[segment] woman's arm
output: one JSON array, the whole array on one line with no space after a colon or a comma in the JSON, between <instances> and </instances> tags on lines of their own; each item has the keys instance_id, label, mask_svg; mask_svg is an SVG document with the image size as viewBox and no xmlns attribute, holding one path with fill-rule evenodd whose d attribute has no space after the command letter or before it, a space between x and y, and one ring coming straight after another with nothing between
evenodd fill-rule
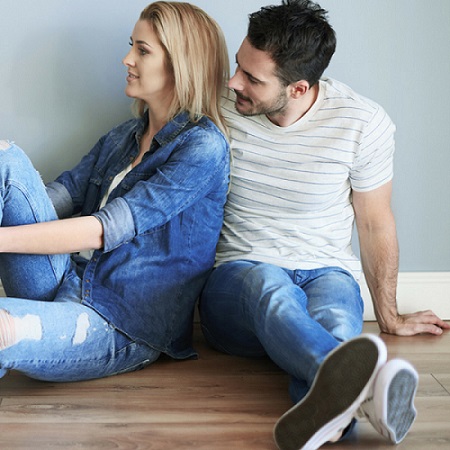
<instances>
[{"instance_id":1,"label":"woman's arm","mask_svg":"<svg viewBox=\"0 0 450 450\"><path fill-rule=\"evenodd\" d=\"M143 174L147 170L153 174L136 182L130 190L122 195L111 200L98 212L92 213L102 222L104 229L104 251L108 252L139 235L161 227L202 198L203 198L228 181L229 163L228 145L224 137L205 120L201 124L181 134L171 143L151 160L150 164L141 161Z\"/></svg>"},{"instance_id":2,"label":"woman's arm","mask_svg":"<svg viewBox=\"0 0 450 450\"><path fill-rule=\"evenodd\" d=\"M43 254L63 254L86 250L103 248L103 227L100 221L92 216L79 217L61 220L25 225L9 227L0 227L0 253Z\"/></svg>"}]
</instances>

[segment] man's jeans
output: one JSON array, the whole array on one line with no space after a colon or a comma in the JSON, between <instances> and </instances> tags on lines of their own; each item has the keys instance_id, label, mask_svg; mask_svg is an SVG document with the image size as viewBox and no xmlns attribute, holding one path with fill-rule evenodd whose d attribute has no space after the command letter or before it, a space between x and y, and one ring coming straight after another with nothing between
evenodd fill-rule
<instances>
[{"instance_id":1,"label":"man's jeans","mask_svg":"<svg viewBox=\"0 0 450 450\"><path fill-rule=\"evenodd\" d=\"M201 297L200 308L202 327L205 337L212 346L223 352L246 357L259 357L267 354L278 366L291 375L290 394L295 404L304 397L312 383L319 366L327 354L341 342L361 333L363 321L363 304L358 284L349 273L337 267L312 270L286 270L273 265L250 261L236 261L223 264L214 270L207 283Z\"/></svg>"},{"instance_id":2,"label":"man's jeans","mask_svg":"<svg viewBox=\"0 0 450 450\"><path fill-rule=\"evenodd\" d=\"M35 379L51 381L75 381L102 377L138 369L156 360L160 353L145 345L135 342L116 330L91 308L81 304L81 280L69 255L40 255L0 254L0 275L3 286L9 298L0 298L0 377L13 368ZM13 144L8 147L4 141L0 141L0 222L2 227L48 221L57 219L56 214L40 177L25 154Z\"/></svg>"}]
</instances>

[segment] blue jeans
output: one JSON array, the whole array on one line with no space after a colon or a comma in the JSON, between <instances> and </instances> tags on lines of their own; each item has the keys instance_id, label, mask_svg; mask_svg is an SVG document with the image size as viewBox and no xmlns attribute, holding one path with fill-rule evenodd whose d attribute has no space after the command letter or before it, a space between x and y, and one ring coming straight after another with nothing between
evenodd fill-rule
<instances>
[{"instance_id":1,"label":"blue jeans","mask_svg":"<svg viewBox=\"0 0 450 450\"><path fill-rule=\"evenodd\" d=\"M242 260L222 264L213 271L203 291L200 302L200 310L202 329L207 340L213 347L226 353L247 357L257 357L268 355L277 365L291 376L290 393L292 400L296 403L304 397L312 383L319 366L328 353L342 342L361 333L363 322L363 303L358 284L348 272L337 267L333 267L314 270L288 270L269 264Z\"/></svg>"},{"instance_id":2,"label":"blue jeans","mask_svg":"<svg viewBox=\"0 0 450 450\"><path fill-rule=\"evenodd\" d=\"M141 368L156 360L160 353L146 345L133 341L115 329L93 309L81 303L81 280L77 273L75 264L69 255L42 255L0 254L0 277L8 298L0 298L0 377L10 370L16 370L36 379L51 381L73 381L104 377ZM3 140L0 151L0 222L2 227L57 220L55 211L40 177L25 154L16 145L6 149Z\"/></svg>"}]
</instances>

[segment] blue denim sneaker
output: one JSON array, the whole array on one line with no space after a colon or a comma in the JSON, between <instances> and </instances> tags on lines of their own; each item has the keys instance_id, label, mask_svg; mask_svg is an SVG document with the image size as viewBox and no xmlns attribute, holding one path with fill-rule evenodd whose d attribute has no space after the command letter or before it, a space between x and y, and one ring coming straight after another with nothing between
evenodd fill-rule
<instances>
[{"instance_id":1,"label":"blue denim sneaker","mask_svg":"<svg viewBox=\"0 0 450 450\"><path fill-rule=\"evenodd\" d=\"M376 430L393 444L397 444L403 440L411 427L416 417L417 413L414 405L414 400L417 388L419 376L417 372L409 362L401 359L394 359L387 362L379 371L367 398L362 404L358 412L359 417L366 417Z\"/></svg>"},{"instance_id":2,"label":"blue denim sneaker","mask_svg":"<svg viewBox=\"0 0 450 450\"><path fill-rule=\"evenodd\" d=\"M328 354L319 368L313 383L308 393L303 399L284 414L277 422L274 428L274 438L279 450L315 450L325 443L332 440L348 426L356 415L361 404L367 398L375 378L380 368L385 364L387 357L387 351L384 342L375 335L364 334L345 342Z\"/></svg>"}]
</instances>

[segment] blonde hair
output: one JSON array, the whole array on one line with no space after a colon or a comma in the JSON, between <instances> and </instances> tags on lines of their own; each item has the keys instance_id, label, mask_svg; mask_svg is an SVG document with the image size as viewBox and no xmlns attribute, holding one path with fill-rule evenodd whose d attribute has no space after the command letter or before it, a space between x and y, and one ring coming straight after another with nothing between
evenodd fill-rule
<instances>
[{"instance_id":1,"label":"blonde hair","mask_svg":"<svg viewBox=\"0 0 450 450\"><path fill-rule=\"evenodd\" d=\"M169 120L181 111L188 111L191 121L197 121L203 116L207 116L227 135L227 129L226 124L221 112L220 104L229 76L229 64L228 53L224 36L220 26L208 14L198 7L188 3L164 1L157 1L147 6L142 12L139 19L147 21L151 25L166 53L168 66L174 79L174 94L167 118ZM135 104L135 109L138 115L142 116L146 109L145 101L137 100Z\"/></svg>"}]
</instances>

